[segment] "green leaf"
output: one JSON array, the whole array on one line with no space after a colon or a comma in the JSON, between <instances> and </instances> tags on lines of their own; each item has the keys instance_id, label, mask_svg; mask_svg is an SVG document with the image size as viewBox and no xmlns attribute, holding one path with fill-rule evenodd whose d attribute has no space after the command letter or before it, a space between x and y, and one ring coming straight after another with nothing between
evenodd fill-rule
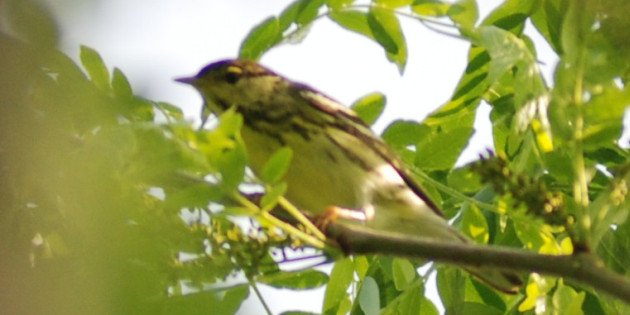
<instances>
[{"instance_id":1,"label":"green leaf","mask_svg":"<svg viewBox=\"0 0 630 315\"><path fill-rule=\"evenodd\" d=\"M385 108L386 98L382 93L375 92L370 94L369 94L362 97L353 103L351 107L361 119L369 125L373 125L375 121L379 118Z\"/></svg>"},{"instance_id":2,"label":"green leaf","mask_svg":"<svg viewBox=\"0 0 630 315\"><path fill-rule=\"evenodd\" d=\"M368 14L360 11L352 10L344 10L342 11L334 11L329 13L328 17L343 28L357 33L365 36L371 39L374 39L374 36L370 27L368 23Z\"/></svg>"},{"instance_id":3,"label":"green leaf","mask_svg":"<svg viewBox=\"0 0 630 315\"><path fill-rule=\"evenodd\" d=\"M279 314L281 315L318 315L318 313L302 311L285 311L281 313Z\"/></svg>"},{"instance_id":4,"label":"green leaf","mask_svg":"<svg viewBox=\"0 0 630 315\"><path fill-rule=\"evenodd\" d=\"M460 270L456 268L438 266L437 283L438 292L446 310L446 313L451 314L464 314L462 311L464 302L465 292L465 279Z\"/></svg>"},{"instance_id":5,"label":"green leaf","mask_svg":"<svg viewBox=\"0 0 630 315\"><path fill-rule=\"evenodd\" d=\"M368 276L364 280L358 295L358 299L359 305L364 314L369 315L375 315L379 314L380 307L379 290L378 284L376 282L372 277Z\"/></svg>"},{"instance_id":6,"label":"green leaf","mask_svg":"<svg viewBox=\"0 0 630 315\"><path fill-rule=\"evenodd\" d=\"M126 77L123 73L119 68L114 68L111 85L115 96L119 98L128 99L132 98L133 92L130 84Z\"/></svg>"},{"instance_id":7,"label":"green leaf","mask_svg":"<svg viewBox=\"0 0 630 315\"><path fill-rule=\"evenodd\" d=\"M172 104L165 102L155 102L154 105L156 107L166 115L167 117L175 119L177 121L181 121L184 119L184 115L182 109Z\"/></svg>"},{"instance_id":8,"label":"green leaf","mask_svg":"<svg viewBox=\"0 0 630 315\"><path fill-rule=\"evenodd\" d=\"M260 207L264 209L272 209L278 203L278 198L286 193L287 188L287 184L283 182L273 185L267 187L267 190L265 194L262 198L260 203Z\"/></svg>"},{"instance_id":9,"label":"green leaf","mask_svg":"<svg viewBox=\"0 0 630 315\"><path fill-rule=\"evenodd\" d=\"M493 26L484 26L479 28L480 40L480 46L486 48L491 57L490 70L489 68L488 80L492 83L498 80L504 74L512 70L513 67L523 61L527 62L534 63L535 61L528 48L524 42L513 34L509 32Z\"/></svg>"},{"instance_id":10,"label":"green leaf","mask_svg":"<svg viewBox=\"0 0 630 315\"><path fill-rule=\"evenodd\" d=\"M260 177L264 182L273 184L281 180L286 173L289 168L292 159L293 153L292 149L288 147L284 147L277 150L269 159L265 164L262 169L260 173Z\"/></svg>"},{"instance_id":11,"label":"green leaf","mask_svg":"<svg viewBox=\"0 0 630 315\"><path fill-rule=\"evenodd\" d=\"M406 289L410 285L411 285L416 278L417 277L417 273L415 268L408 259L394 258L392 265L392 274L395 286L397 290L402 291Z\"/></svg>"},{"instance_id":12,"label":"green leaf","mask_svg":"<svg viewBox=\"0 0 630 315\"><path fill-rule=\"evenodd\" d=\"M552 313L558 314L573 315L581 315L585 313L582 310L582 305L584 301L585 296L584 292L577 293L574 289L568 286L564 285L560 280L552 297L552 306L553 308Z\"/></svg>"},{"instance_id":13,"label":"green leaf","mask_svg":"<svg viewBox=\"0 0 630 315\"><path fill-rule=\"evenodd\" d=\"M8 24L8 29L22 39L36 46L41 47L54 48L58 44L60 35L58 26L53 15L43 1L31 0L7 0L3 7L4 11L3 17ZM6 32L6 28L3 28L4 32Z\"/></svg>"},{"instance_id":14,"label":"green leaf","mask_svg":"<svg viewBox=\"0 0 630 315\"><path fill-rule=\"evenodd\" d=\"M484 304L473 302L464 302L462 309L462 314L473 315L500 315L504 313L495 308Z\"/></svg>"},{"instance_id":15,"label":"green leaf","mask_svg":"<svg viewBox=\"0 0 630 315\"><path fill-rule=\"evenodd\" d=\"M105 64L103 60L99 54L93 49L89 47L82 45L80 51L80 59L83 66L87 72L92 82L98 87L103 90L108 90L110 86L110 80L109 73Z\"/></svg>"},{"instance_id":16,"label":"green leaf","mask_svg":"<svg viewBox=\"0 0 630 315\"><path fill-rule=\"evenodd\" d=\"M451 5L452 4L444 1L436 0L415 0L411 7L412 11L420 15L424 16L441 17L446 15Z\"/></svg>"},{"instance_id":17,"label":"green leaf","mask_svg":"<svg viewBox=\"0 0 630 315\"><path fill-rule=\"evenodd\" d=\"M487 244L489 239L489 235L488 224L485 217L477 206L473 204L469 204L468 206L464 206L462 213L462 218L461 222L462 230L466 235L473 239L478 243Z\"/></svg>"},{"instance_id":18,"label":"green leaf","mask_svg":"<svg viewBox=\"0 0 630 315\"><path fill-rule=\"evenodd\" d=\"M485 25L493 25L517 35L521 34L525 26L525 22L532 12L538 8L539 3L535 0L509 0L504 2L490 13L484 20L482 24Z\"/></svg>"},{"instance_id":19,"label":"green leaf","mask_svg":"<svg viewBox=\"0 0 630 315\"><path fill-rule=\"evenodd\" d=\"M389 125L383 132L382 137L388 144L394 147L404 147L416 144L421 137L429 130L429 128L414 121L396 120Z\"/></svg>"},{"instance_id":20,"label":"green leaf","mask_svg":"<svg viewBox=\"0 0 630 315\"><path fill-rule=\"evenodd\" d=\"M462 127L460 128L455 128L441 132L433 132L423 137L417 145L417 152L414 164L423 170L427 171L434 170L443 170L450 169L456 162L461 153L466 146L473 133L472 127Z\"/></svg>"},{"instance_id":21,"label":"green leaf","mask_svg":"<svg viewBox=\"0 0 630 315\"><path fill-rule=\"evenodd\" d=\"M389 8L397 8L410 5L413 1L414 0L373 0L374 3L380 6L386 7Z\"/></svg>"},{"instance_id":22,"label":"green leaf","mask_svg":"<svg viewBox=\"0 0 630 315\"><path fill-rule=\"evenodd\" d=\"M274 17L270 17L252 29L250 32L242 42L239 51L239 58L254 60L258 60L266 52L279 42L282 36L278 18Z\"/></svg>"},{"instance_id":23,"label":"green leaf","mask_svg":"<svg viewBox=\"0 0 630 315\"><path fill-rule=\"evenodd\" d=\"M282 271L262 276L256 278L257 281L268 285L277 288L297 290L304 290L317 288L325 285L328 281L328 276L326 273L312 269L296 272L286 272Z\"/></svg>"},{"instance_id":24,"label":"green leaf","mask_svg":"<svg viewBox=\"0 0 630 315\"><path fill-rule=\"evenodd\" d=\"M397 17L392 10L378 7L372 7L369 12L367 21L374 38L386 51L388 59L397 65L401 74L404 72L405 67L407 60L407 49L405 39Z\"/></svg>"},{"instance_id":25,"label":"green leaf","mask_svg":"<svg viewBox=\"0 0 630 315\"><path fill-rule=\"evenodd\" d=\"M353 262L348 258L344 258L344 259L336 261L330 274L330 279L325 292L323 305L322 306L322 313L327 314L336 314L342 304L346 298L346 292L354 276L354 271Z\"/></svg>"},{"instance_id":26,"label":"green leaf","mask_svg":"<svg viewBox=\"0 0 630 315\"><path fill-rule=\"evenodd\" d=\"M447 13L451 20L457 24L464 34L470 33L473 29L475 25L476 21L478 17L478 11L477 6L475 0L459 0L451 5L448 10Z\"/></svg>"},{"instance_id":27,"label":"green leaf","mask_svg":"<svg viewBox=\"0 0 630 315\"><path fill-rule=\"evenodd\" d=\"M334 12L342 9L350 4L351 4L355 1L353 0L326 0L326 5Z\"/></svg>"},{"instance_id":28,"label":"green leaf","mask_svg":"<svg viewBox=\"0 0 630 315\"><path fill-rule=\"evenodd\" d=\"M553 0L555 1L548 0L550 1L544 1L541 7L534 11L530 19L532 23L557 54L562 54L562 45L560 41L560 35L564 16L563 13L566 12L566 7L569 3L569 1L561 1Z\"/></svg>"},{"instance_id":29,"label":"green leaf","mask_svg":"<svg viewBox=\"0 0 630 315\"><path fill-rule=\"evenodd\" d=\"M319 11L324 4L324 0L310 0L305 2L305 5L302 7L295 20L299 25L303 25L310 24L318 15Z\"/></svg>"}]
</instances>

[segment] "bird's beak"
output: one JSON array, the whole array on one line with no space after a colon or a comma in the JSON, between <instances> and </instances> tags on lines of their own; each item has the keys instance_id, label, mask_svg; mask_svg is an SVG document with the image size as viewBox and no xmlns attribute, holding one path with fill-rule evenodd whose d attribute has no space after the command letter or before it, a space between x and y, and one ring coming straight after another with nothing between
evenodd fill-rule
<instances>
[{"instance_id":1,"label":"bird's beak","mask_svg":"<svg viewBox=\"0 0 630 315\"><path fill-rule=\"evenodd\" d=\"M193 85L196 80L196 77L192 76L194 77L182 77L174 79L175 81L186 84Z\"/></svg>"}]
</instances>

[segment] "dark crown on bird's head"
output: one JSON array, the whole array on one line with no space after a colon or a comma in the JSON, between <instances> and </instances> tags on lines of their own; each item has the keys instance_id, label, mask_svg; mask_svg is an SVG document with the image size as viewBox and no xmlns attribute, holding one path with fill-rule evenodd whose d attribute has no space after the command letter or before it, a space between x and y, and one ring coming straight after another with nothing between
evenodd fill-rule
<instances>
[{"instance_id":1,"label":"dark crown on bird's head","mask_svg":"<svg viewBox=\"0 0 630 315\"><path fill-rule=\"evenodd\" d=\"M259 64L254 61L245 59L226 59L209 64L202 68L195 77L198 79L205 78L209 76L214 76L218 78L222 77L229 83L235 83L241 78L245 77L272 76L277 76L276 73Z\"/></svg>"}]
</instances>

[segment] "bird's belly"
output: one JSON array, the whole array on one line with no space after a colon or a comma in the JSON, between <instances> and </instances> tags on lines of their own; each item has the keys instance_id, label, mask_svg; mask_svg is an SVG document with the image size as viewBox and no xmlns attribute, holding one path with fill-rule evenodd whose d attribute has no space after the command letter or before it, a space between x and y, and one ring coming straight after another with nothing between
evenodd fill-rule
<instances>
[{"instance_id":1,"label":"bird's belly","mask_svg":"<svg viewBox=\"0 0 630 315\"><path fill-rule=\"evenodd\" d=\"M336 144L330 141L324 133L312 134L307 138L297 133L290 133L284 134L282 143L275 138L263 133L244 127L242 133L248 152L249 162L254 172L259 172L274 152L284 146L291 148L293 152L293 158L284 179L288 186L286 197L302 210L315 214L321 214L328 206L337 206L346 208L359 209L365 202L363 184L366 178L366 171L349 156Z\"/></svg>"}]
</instances>

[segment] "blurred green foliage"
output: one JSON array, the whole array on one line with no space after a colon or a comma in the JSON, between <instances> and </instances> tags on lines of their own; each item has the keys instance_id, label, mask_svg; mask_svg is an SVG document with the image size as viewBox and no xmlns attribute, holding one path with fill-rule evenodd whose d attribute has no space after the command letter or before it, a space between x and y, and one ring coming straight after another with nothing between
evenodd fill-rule
<instances>
[{"instance_id":1,"label":"blurred green foliage","mask_svg":"<svg viewBox=\"0 0 630 315\"><path fill-rule=\"evenodd\" d=\"M437 314L434 304L424 296L426 275L416 274L415 262L389 257L353 257L337 261L330 276L317 271L281 272L271 255L273 249L297 244L293 238L260 217L256 205L232 200L242 181L251 182L245 171L246 154L238 132L243 119L228 111L211 130L200 130L185 119L177 106L136 96L122 70L108 67L95 50L82 46L79 65L56 49L59 35L54 18L37 0L8 0L0 4L3 20L0 36L0 262L0 307L5 313L22 314L200 313L235 314L255 282L293 290L311 289L327 284L322 314L408 314ZM275 46L307 35L308 26L324 17L381 45L388 60L403 72L409 54L398 18L405 15L441 32L471 42L467 66L451 98L422 121L393 121L382 136L416 171L431 195L458 227L478 242L516 247L547 254L569 254L575 251L592 251L621 276L628 276L630 255L627 190L629 167L628 143L620 143L624 114L630 100L627 84L630 66L630 26L625 14L630 8L625 0L506 0L486 17L480 17L474 0L380 0L364 6L352 0L297 0L278 15L256 25L242 44L239 56L256 59ZM508 296L492 291L457 268L437 267L438 291L447 311L456 314L532 313L542 304L550 313L579 314L627 313L628 306L592 290L561 279L533 275L520 295ZM480 102L489 103L495 153L485 165L455 167L455 163L474 132L473 124ZM523 31L529 22L560 58L552 82L545 82L539 71L535 45ZM273 206L286 187L280 182L293 153L284 149L269 162L263 177L271 196L263 204ZM377 93L363 97L353 106L366 121L373 123L385 107L385 96ZM258 224L242 225L233 217L257 218ZM223 283L221 290L209 285Z\"/></svg>"}]
</instances>

